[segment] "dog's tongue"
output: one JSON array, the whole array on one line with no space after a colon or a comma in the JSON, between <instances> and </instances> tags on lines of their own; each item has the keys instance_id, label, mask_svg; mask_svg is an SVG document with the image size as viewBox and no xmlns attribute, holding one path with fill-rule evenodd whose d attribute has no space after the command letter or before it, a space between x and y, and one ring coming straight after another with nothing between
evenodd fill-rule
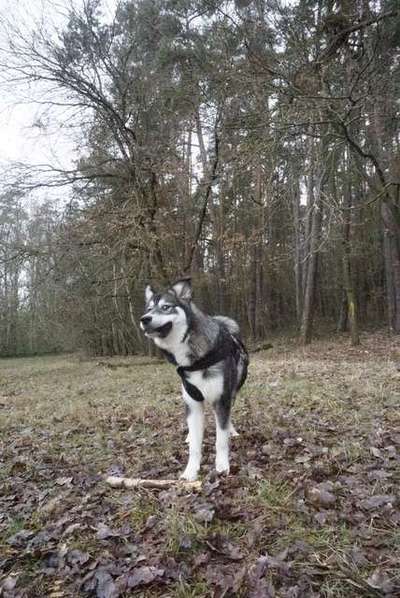
<instances>
[{"instance_id":1,"label":"dog's tongue","mask_svg":"<svg viewBox=\"0 0 400 598\"><path fill-rule=\"evenodd\" d=\"M167 322L167 323L160 327L154 330L154 332L158 334L161 338L165 338L170 332L172 328L172 322Z\"/></svg>"}]
</instances>

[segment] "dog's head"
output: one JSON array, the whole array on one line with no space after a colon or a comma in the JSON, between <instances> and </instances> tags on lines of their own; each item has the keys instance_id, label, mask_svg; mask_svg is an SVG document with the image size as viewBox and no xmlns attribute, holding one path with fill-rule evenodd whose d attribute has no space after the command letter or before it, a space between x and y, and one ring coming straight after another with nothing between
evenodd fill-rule
<instances>
[{"instance_id":1,"label":"dog's head","mask_svg":"<svg viewBox=\"0 0 400 598\"><path fill-rule=\"evenodd\" d=\"M189 305L192 298L191 278L185 278L177 281L161 293L157 293L150 285L146 286L145 291L146 309L145 313L140 320L140 326L147 336L151 338L165 338L170 334L173 329L186 330L189 324Z\"/></svg>"}]
</instances>

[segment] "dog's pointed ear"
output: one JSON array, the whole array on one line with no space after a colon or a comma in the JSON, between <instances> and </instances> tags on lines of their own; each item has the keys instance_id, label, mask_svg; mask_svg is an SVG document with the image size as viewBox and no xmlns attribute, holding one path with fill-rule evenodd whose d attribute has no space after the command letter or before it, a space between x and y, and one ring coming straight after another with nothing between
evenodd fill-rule
<instances>
[{"instance_id":1,"label":"dog's pointed ear","mask_svg":"<svg viewBox=\"0 0 400 598\"><path fill-rule=\"evenodd\" d=\"M192 299L192 286L190 277L186 277L178 280L172 284L171 288L179 299L189 301Z\"/></svg>"},{"instance_id":2,"label":"dog's pointed ear","mask_svg":"<svg viewBox=\"0 0 400 598\"><path fill-rule=\"evenodd\" d=\"M147 284L145 287L145 300L147 304L151 299L152 299L155 294L155 292L153 288L152 288L150 284Z\"/></svg>"}]
</instances>

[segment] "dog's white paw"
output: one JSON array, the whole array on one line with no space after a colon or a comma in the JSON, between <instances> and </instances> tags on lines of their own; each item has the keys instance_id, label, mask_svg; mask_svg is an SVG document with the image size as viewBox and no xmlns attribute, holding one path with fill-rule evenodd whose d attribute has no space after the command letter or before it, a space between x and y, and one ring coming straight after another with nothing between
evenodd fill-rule
<instances>
[{"instance_id":1,"label":"dog's white paw","mask_svg":"<svg viewBox=\"0 0 400 598\"><path fill-rule=\"evenodd\" d=\"M198 474L198 470L186 467L186 469L184 470L180 476L180 480L181 479L188 481L196 481L197 479Z\"/></svg>"},{"instance_id":2,"label":"dog's white paw","mask_svg":"<svg viewBox=\"0 0 400 598\"><path fill-rule=\"evenodd\" d=\"M190 436L188 433L185 439L185 443L189 444L190 440Z\"/></svg>"},{"instance_id":3,"label":"dog's white paw","mask_svg":"<svg viewBox=\"0 0 400 598\"><path fill-rule=\"evenodd\" d=\"M233 437L238 437L239 435L239 434L233 425L231 423L230 428L230 435Z\"/></svg>"},{"instance_id":4,"label":"dog's white paw","mask_svg":"<svg viewBox=\"0 0 400 598\"><path fill-rule=\"evenodd\" d=\"M222 474L228 475L230 471L229 461L228 463L226 460L216 460L216 469L217 473Z\"/></svg>"}]
</instances>

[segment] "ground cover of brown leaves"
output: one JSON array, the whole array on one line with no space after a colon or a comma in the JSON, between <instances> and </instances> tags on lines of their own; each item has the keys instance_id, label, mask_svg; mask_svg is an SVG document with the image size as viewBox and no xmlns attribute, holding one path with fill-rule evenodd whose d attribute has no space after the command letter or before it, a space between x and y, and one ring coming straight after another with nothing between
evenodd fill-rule
<instances>
[{"instance_id":1,"label":"ground cover of brown leaves","mask_svg":"<svg viewBox=\"0 0 400 598\"><path fill-rule=\"evenodd\" d=\"M232 440L232 474L220 479L213 473L214 433L211 415L205 439L201 492L190 493L174 488L160 491L115 489L104 484L104 475L158 478L176 477L184 467L187 450L184 439L186 433L178 379L171 365L147 358L87 360L72 356L3 360L0 365L0 595L13 598L91 596L233 597L297 597L400 596L400 410L400 348L394 339L376 334L363 337L361 348L349 348L346 338L315 342L307 351L293 343L276 342L273 350L254 354L247 383L237 401L233 420L241 436Z\"/></svg>"}]
</instances>

